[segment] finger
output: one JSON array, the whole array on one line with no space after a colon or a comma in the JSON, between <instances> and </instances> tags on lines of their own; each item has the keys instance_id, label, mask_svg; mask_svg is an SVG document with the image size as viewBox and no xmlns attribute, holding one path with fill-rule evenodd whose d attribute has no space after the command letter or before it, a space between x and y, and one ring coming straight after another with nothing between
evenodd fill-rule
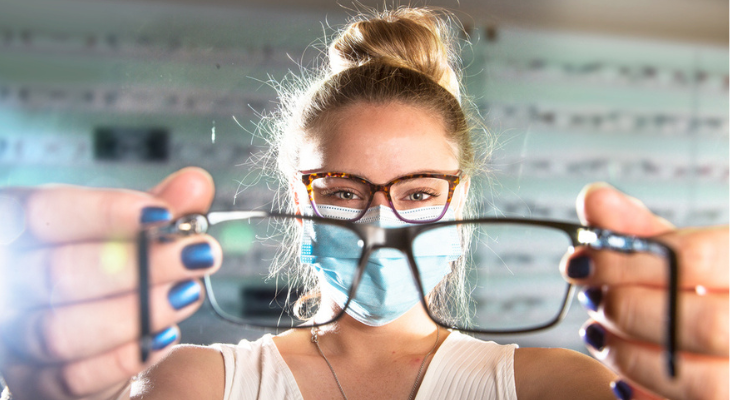
<instances>
[{"instance_id":1,"label":"finger","mask_svg":"<svg viewBox=\"0 0 730 400\"><path fill-rule=\"evenodd\" d=\"M0 283L0 297L5 297L5 303L15 308L26 309L40 306L59 305L118 295L136 290L138 279L136 245L129 242L92 243L70 244L31 250L17 254L8 262L2 273L3 279ZM155 242L151 244L150 259L150 278L153 285L193 279L212 273L219 268L222 257L222 250L216 240L206 235L196 235L165 243Z\"/></svg>"},{"instance_id":2,"label":"finger","mask_svg":"<svg viewBox=\"0 0 730 400\"><path fill-rule=\"evenodd\" d=\"M642 236L655 236L675 229L669 222L655 215L637 199L626 195L605 183L595 183L585 187L578 196L576 203L576 207L579 218L583 224L608 229L620 233Z\"/></svg>"},{"instance_id":3,"label":"finger","mask_svg":"<svg viewBox=\"0 0 730 400\"><path fill-rule=\"evenodd\" d=\"M8 387L12 389L14 398L19 400L30 399L68 400L96 394L95 398L109 398L126 385L130 378L162 360L179 340L180 332L176 325L158 332L155 349L145 363L140 362L140 346L137 341L126 343L107 352L68 364L43 367L24 364L17 364L3 371Z\"/></svg>"},{"instance_id":4,"label":"finger","mask_svg":"<svg viewBox=\"0 0 730 400\"><path fill-rule=\"evenodd\" d=\"M575 253L567 255L561 264L561 270L566 279L574 284L593 286L627 284L659 286L666 286L668 274L668 260L657 255L645 253L625 254L609 251L599 251L588 249L578 249ZM686 229L658 236L657 239L669 245L677 253L679 272L679 286L687 290L694 290L698 287L708 290L722 290L727 291L730 271L727 267L729 262L728 253L728 226L703 228Z\"/></svg>"},{"instance_id":5,"label":"finger","mask_svg":"<svg viewBox=\"0 0 730 400\"><path fill-rule=\"evenodd\" d=\"M650 392L640 386L636 383L626 378L623 378L610 383L610 385L617 399L624 400L663 400L664 398Z\"/></svg>"},{"instance_id":6,"label":"finger","mask_svg":"<svg viewBox=\"0 0 730 400\"><path fill-rule=\"evenodd\" d=\"M677 360L678 370L677 376L673 379L667 374L666 359L663 348L649 344L627 340L611 333L593 321L589 321L580 332L588 344L588 348L593 356L617 373L630 379L646 389L662 396L674 399L728 399L728 356L718 357L679 352Z\"/></svg>"},{"instance_id":7,"label":"finger","mask_svg":"<svg viewBox=\"0 0 730 400\"><path fill-rule=\"evenodd\" d=\"M103 189L94 189L64 185L49 185L34 189L5 189L0 194L5 199L0 206L10 204L15 206L0 208L0 219L18 219L16 213L21 210L23 222L17 222L12 225L22 226L22 234L14 234L13 244L24 245L33 245L39 242L52 243L64 243L105 238L130 238L139 230L142 222L153 222L166 221L172 218L167 203L149 194L125 190Z\"/></svg>"},{"instance_id":8,"label":"finger","mask_svg":"<svg viewBox=\"0 0 730 400\"><path fill-rule=\"evenodd\" d=\"M591 317L609 330L637 341L653 343L660 346L666 341L666 334L664 330L667 298L665 290L634 286L590 288L579 293L579 299L589 311ZM680 292L679 311L683 323L678 326L679 350L718 356L727 356L729 349L728 341L730 322L728 318L728 293L700 295L694 292Z\"/></svg>"},{"instance_id":9,"label":"finger","mask_svg":"<svg viewBox=\"0 0 730 400\"><path fill-rule=\"evenodd\" d=\"M180 170L172 174L151 190L150 193L170 205L176 217L192 213L205 213L209 209L214 197L214 185L212 177L205 170L195 167L189 167Z\"/></svg>"},{"instance_id":10,"label":"finger","mask_svg":"<svg viewBox=\"0 0 730 400\"><path fill-rule=\"evenodd\" d=\"M20 362L43 363L63 362L77 360L110 350L124 343L137 340L140 332L137 294L128 294L119 297L51 309L43 309L26 313L19 313L0 324L0 336L10 351L15 351ZM192 315L201 305L203 298L202 284L196 280L181 283L160 285L151 289L151 317L152 331L159 331Z\"/></svg>"},{"instance_id":11,"label":"finger","mask_svg":"<svg viewBox=\"0 0 730 400\"><path fill-rule=\"evenodd\" d=\"M0 228L0 240L4 243L34 244L39 241L49 243L64 243L105 238L129 238L139 231L142 222L156 222L165 221L184 214L205 212L211 204L214 193L213 179L204 170L197 168L185 168L171 175L152 190L151 194L127 190L95 189L64 185L49 185L34 189L6 189L0 192L0 220L13 222ZM23 216L19 218L19 210Z\"/></svg>"}]
</instances>

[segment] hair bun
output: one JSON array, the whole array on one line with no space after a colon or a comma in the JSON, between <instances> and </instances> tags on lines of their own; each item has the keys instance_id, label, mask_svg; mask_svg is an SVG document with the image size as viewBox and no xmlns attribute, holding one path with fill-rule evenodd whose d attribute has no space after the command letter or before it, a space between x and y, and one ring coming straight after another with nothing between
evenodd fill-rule
<instances>
[{"instance_id":1,"label":"hair bun","mask_svg":"<svg viewBox=\"0 0 730 400\"><path fill-rule=\"evenodd\" d=\"M454 42L448 19L440 16L436 11L425 8L402 8L377 14L373 17L352 22L332 44L329 49L330 65L334 73L373 62L379 62L394 66L412 69L428 76L450 92L459 100L459 80L452 65L456 58L452 47Z\"/></svg>"}]
</instances>

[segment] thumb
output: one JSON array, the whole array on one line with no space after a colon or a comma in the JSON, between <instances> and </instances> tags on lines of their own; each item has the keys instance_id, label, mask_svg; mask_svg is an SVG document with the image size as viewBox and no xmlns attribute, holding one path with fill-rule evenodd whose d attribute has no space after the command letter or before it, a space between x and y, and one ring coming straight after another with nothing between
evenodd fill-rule
<instances>
[{"instance_id":1,"label":"thumb","mask_svg":"<svg viewBox=\"0 0 730 400\"><path fill-rule=\"evenodd\" d=\"M578 196L576 203L576 207L579 218L583 224L604 228L620 233L641 236L655 236L675 229L673 225L664 219L653 214L642 202L619 191L606 183L601 182L587 185Z\"/></svg>"},{"instance_id":2,"label":"thumb","mask_svg":"<svg viewBox=\"0 0 730 400\"><path fill-rule=\"evenodd\" d=\"M152 195L163 200L170 206L175 218L186 214L207 212L214 198L214 183L212 178L209 173L202 169L195 167L189 167L180 170L170 175L149 191Z\"/></svg>"}]
</instances>

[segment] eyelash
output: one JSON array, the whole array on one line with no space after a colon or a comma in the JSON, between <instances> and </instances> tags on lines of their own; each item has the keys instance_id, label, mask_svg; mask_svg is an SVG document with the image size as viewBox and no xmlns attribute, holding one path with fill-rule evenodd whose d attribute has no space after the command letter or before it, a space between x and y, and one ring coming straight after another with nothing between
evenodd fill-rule
<instances>
[{"instance_id":1,"label":"eyelash","mask_svg":"<svg viewBox=\"0 0 730 400\"><path fill-rule=\"evenodd\" d=\"M423 189L421 190L415 190L410 192L412 193L407 194L406 197L413 196L411 195L422 193L427 195L431 197L432 198L437 198L441 195L429 189Z\"/></svg>"},{"instance_id":2,"label":"eyelash","mask_svg":"<svg viewBox=\"0 0 730 400\"><path fill-rule=\"evenodd\" d=\"M337 194L338 193L346 192L347 193L351 193L359 197L363 198L363 196L355 191L348 188L330 188L332 189L327 189L320 192L321 196L329 197Z\"/></svg>"}]
</instances>

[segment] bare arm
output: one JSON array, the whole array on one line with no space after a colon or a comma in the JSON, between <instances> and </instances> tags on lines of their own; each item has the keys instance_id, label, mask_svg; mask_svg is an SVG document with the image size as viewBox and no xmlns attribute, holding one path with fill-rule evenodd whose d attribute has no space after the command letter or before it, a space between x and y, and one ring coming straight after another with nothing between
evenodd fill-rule
<instances>
[{"instance_id":1,"label":"bare arm","mask_svg":"<svg viewBox=\"0 0 730 400\"><path fill-rule=\"evenodd\" d=\"M138 385L135 389L132 398L136 400L189 400L222 400L224 396L225 382L225 375L223 359L219 351L211 348L185 345L175 347L166 358L143 374Z\"/></svg>"},{"instance_id":2,"label":"bare arm","mask_svg":"<svg viewBox=\"0 0 730 400\"><path fill-rule=\"evenodd\" d=\"M616 400L609 386L610 382L616 379L616 376L597 361L583 354L568 349L524 348L515 349L515 380L518 398L521 400L538 399L546 400L555 399L583 398Z\"/></svg>"}]
</instances>

